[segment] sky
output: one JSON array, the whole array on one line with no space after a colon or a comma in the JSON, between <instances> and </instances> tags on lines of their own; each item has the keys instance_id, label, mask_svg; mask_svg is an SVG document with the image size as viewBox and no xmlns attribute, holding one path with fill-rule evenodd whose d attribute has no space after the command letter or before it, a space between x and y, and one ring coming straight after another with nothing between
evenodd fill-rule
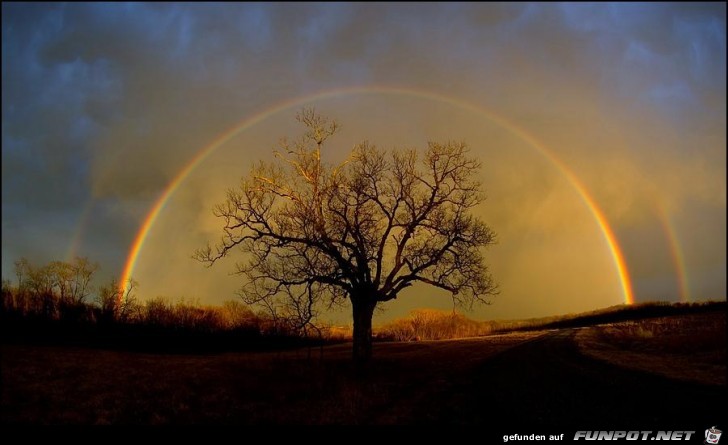
<instances>
[{"instance_id":1,"label":"sky","mask_svg":"<svg viewBox=\"0 0 728 445\"><path fill-rule=\"evenodd\" d=\"M486 260L501 291L491 302L466 314L477 319L513 319L579 312L625 303L629 287L636 301L697 301L726 298L726 7L724 3L565 3L423 3L266 3L220 4L196 3L54 4L2 2L2 278L14 280L13 262L23 256L37 265L81 255L99 263L98 286L121 276L131 259L140 300L161 296L214 305L234 298L241 279L232 275L234 257L208 269L191 258L194 250L220 237L222 224L210 211L259 159L270 160L280 138L300 135L294 117L305 105L341 122L342 129L323 155L332 161L344 159L353 145L366 139L382 148L426 147L427 141L464 140L484 165L479 175L488 198L476 212L498 233L498 243L487 251ZM453 309L449 295L416 285L375 315L375 323L405 315L414 308ZM342 324L349 317L345 308L322 317ZM164 202L142 238L140 233L161 198ZM131 252L138 239L144 240L135 256Z\"/></svg>"}]
</instances>

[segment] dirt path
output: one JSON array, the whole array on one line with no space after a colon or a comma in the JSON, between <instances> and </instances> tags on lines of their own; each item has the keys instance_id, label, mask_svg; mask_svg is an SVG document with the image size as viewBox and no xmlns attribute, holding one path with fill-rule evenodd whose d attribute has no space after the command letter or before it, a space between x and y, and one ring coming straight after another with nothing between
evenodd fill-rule
<instances>
[{"instance_id":1,"label":"dirt path","mask_svg":"<svg viewBox=\"0 0 728 445\"><path fill-rule=\"evenodd\" d=\"M530 428L603 429L612 430L627 429L642 430L671 428L677 430L703 429L724 421L726 386L706 386L679 382L650 374L624 369L588 358L580 354L573 340L574 330L565 330L552 333L510 349L484 362L473 374L462 377L461 383L435 394L418 408L410 422L427 424L437 423L458 424L524 425Z\"/></svg>"}]
</instances>

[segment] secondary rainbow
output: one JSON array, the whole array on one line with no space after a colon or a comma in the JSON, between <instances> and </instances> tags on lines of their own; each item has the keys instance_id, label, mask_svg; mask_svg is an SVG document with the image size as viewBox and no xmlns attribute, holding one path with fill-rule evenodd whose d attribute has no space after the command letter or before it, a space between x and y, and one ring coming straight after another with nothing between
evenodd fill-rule
<instances>
[{"instance_id":1,"label":"secondary rainbow","mask_svg":"<svg viewBox=\"0 0 728 445\"><path fill-rule=\"evenodd\" d=\"M670 249L672 261L676 271L679 290L680 302L689 302L690 298L689 283L684 259L684 255L674 225L664 202L657 200L656 207L659 221L666 235Z\"/></svg>"},{"instance_id":2,"label":"secondary rainbow","mask_svg":"<svg viewBox=\"0 0 728 445\"><path fill-rule=\"evenodd\" d=\"M612 255L621 286L625 304L633 304L634 300L631 283L625 260L614 233L605 216L586 188L563 162L544 145L523 129L488 110L461 99L456 99L437 93L393 86L357 86L322 91L278 103L263 111L245 119L218 136L209 144L202 148L170 182L160 195L145 218L130 248L121 277L120 285L122 296L126 289L126 285L132 276L136 262L149 232L164 207L176 190L185 180L207 157L237 134L282 111L316 101L340 96L372 94L386 94L424 98L449 104L482 116L521 138L549 160L561 171L576 190L597 222Z\"/></svg>"},{"instance_id":3,"label":"secondary rainbow","mask_svg":"<svg viewBox=\"0 0 728 445\"><path fill-rule=\"evenodd\" d=\"M67 262L71 262L78 255L82 241L89 223L91 211L95 204L94 198L89 198L85 205L80 217L79 217L75 232L70 241L65 257Z\"/></svg>"}]
</instances>

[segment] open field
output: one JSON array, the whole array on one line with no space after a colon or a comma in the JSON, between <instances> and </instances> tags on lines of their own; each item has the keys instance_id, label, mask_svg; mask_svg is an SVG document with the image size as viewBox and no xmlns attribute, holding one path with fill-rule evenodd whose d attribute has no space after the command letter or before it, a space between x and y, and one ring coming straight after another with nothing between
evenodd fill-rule
<instances>
[{"instance_id":1,"label":"open field","mask_svg":"<svg viewBox=\"0 0 728 445\"><path fill-rule=\"evenodd\" d=\"M367 375L359 379L352 368L349 344L324 347L322 356L319 349L306 350L272 353L231 353L215 355L159 355L74 348L6 345L2 347L2 423L144 424L231 423L395 423L417 405L419 398L436 391L445 391L457 375L469 373L484 360L525 341L538 337L542 332L500 335L487 338L430 342L375 344L376 359Z\"/></svg>"},{"instance_id":2,"label":"open field","mask_svg":"<svg viewBox=\"0 0 728 445\"><path fill-rule=\"evenodd\" d=\"M483 424L496 428L518 424L531 428L597 428L688 429L705 428L718 423L726 390L725 381L715 377L725 373L725 313L718 312L658 318L586 328L523 332L457 340L380 343L374 344L374 361L365 373L357 373L350 362L350 344L277 352L236 352L202 355L153 354L60 346L2 345L2 424Z\"/></svg>"}]
</instances>

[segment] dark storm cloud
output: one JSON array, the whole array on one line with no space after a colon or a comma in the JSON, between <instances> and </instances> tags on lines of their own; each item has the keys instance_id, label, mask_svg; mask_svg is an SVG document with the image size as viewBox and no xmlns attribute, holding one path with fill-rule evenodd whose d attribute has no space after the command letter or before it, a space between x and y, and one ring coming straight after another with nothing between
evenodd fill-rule
<instances>
[{"instance_id":1,"label":"dark storm cloud","mask_svg":"<svg viewBox=\"0 0 728 445\"><path fill-rule=\"evenodd\" d=\"M665 290L653 277L669 271L669 257L654 274L641 253L661 238L634 241L656 224L652 204L658 198L670 208L676 223L686 227L696 220L725 220L725 148L725 4L572 4L380 3L146 4L2 4L2 142L3 276L9 276L13 259L27 254L42 262L65 255L86 206L95 209L87 224L84 254L101 259L108 275L118 272L134 233L152 201L201 146L243 118L282 100L317 90L349 85L393 84L445 93L478 103L521 125L560 156L590 189L625 240L625 251L635 271L649 271L643 288L650 298ZM693 258L711 258L705 270L725 264L725 253L703 242L704 235L685 229L682 234ZM725 275L705 271L711 289L725 289Z\"/></svg>"}]
</instances>

